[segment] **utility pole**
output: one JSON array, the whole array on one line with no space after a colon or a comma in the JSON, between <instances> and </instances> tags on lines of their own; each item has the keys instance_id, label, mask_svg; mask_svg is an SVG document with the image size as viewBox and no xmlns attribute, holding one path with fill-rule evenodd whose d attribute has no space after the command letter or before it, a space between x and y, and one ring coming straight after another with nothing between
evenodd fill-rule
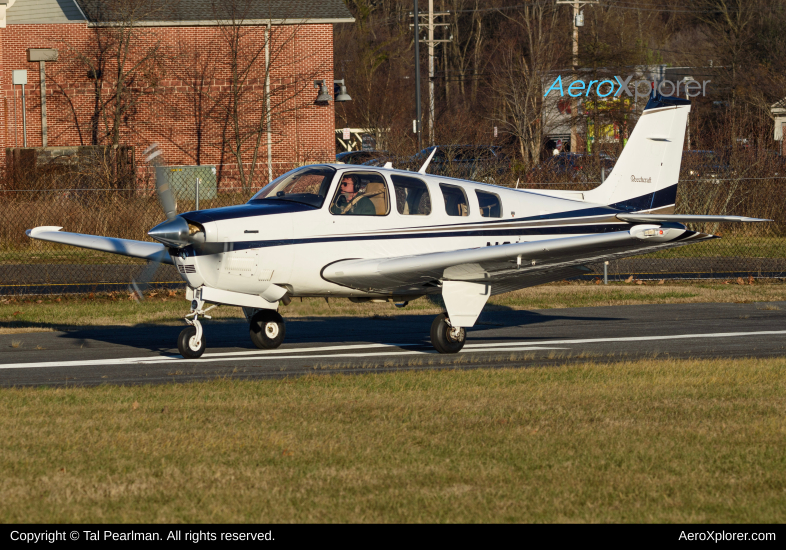
<instances>
[{"instance_id":1,"label":"utility pole","mask_svg":"<svg viewBox=\"0 0 786 550\"><path fill-rule=\"evenodd\" d=\"M414 126L414 131L416 132L418 141L418 152L422 151L421 116L420 74L419 28L419 19L418 0L414 0L414 44L415 66L416 101L416 118Z\"/></svg>"},{"instance_id":2,"label":"utility pole","mask_svg":"<svg viewBox=\"0 0 786 550\"><path fill-rule=\"evenodd\" d=\"M429 144L434 146L434 125L435 109L434 86L434 23L433 0L429 0L428 25L428 40L429 72Z\"/></svg>"},{"instance_id":3,"label":"utility pole","mask_svg":"<svg viewBox=\"0 0 786 550\"><path fill-rule=\"evenodd\" d=\"M435 44L441 42L447 42L451 41L447 39L435 40L434 35L435 27L445 26L449 26L449 23L435 23L435 17L449 15L450 11L434 13L434 0L429 0L429 9L428 14L424 14L427 18L427 39L422 41L427 44L429 61L429 141L430 145L435 145L435 75L434 62ZM418 39L417 42L420 42L417 6L417 0L415 0L415 34Z\"/></svg>"},{"instance_id":4,"label":"utility pole","mask_svg":"<svg viewBox=\"0 0 786 550\"><path fill-rule=\"evenodd\" d=\"M578 69L579 35L578 28L584 25L583 13L581 9L584 5L591 4L597 4L599 0L557 0L556 4L567 4L572 5L573 22L572 29L572 67L574 75L574 79L577 79ZM579 103L577 98L571 98L571 116L572 120L571 125L571 153L577 152L578 146L577 120Z\"/></svg>"}]
</instances>

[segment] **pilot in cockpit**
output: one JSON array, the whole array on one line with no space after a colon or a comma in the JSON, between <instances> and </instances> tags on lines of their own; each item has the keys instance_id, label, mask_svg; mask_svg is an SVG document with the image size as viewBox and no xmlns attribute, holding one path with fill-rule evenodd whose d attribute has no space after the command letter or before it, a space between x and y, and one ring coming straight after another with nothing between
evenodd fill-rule
<instances>
[{"instance_id":1,"label":"pilot in cockpit","mask_svg":"<svg viewBox=\"0 0 786 550\"><path fill-rule=\"evenodd\" d=\"M340 193L331 208L332 214L363 215L376 215L376 209L371 200L367 197L363 196L360 186L360 179L357 175L351 174L346 174L341 178L340 189Z\"/></svg>"}]
</instances>

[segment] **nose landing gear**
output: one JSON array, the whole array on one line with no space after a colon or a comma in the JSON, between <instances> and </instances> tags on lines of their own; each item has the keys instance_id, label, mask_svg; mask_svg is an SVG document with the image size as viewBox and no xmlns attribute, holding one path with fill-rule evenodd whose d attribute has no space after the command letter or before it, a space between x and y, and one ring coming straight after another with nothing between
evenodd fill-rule
<instances>
[{"instance_id":1,"label":"nose landing gear","mask_svg":"<svg viewBox=\"0 0 786 550\"><path fill-rule=\"evenodd\" d=\"M207 319L212 319L206 312L218 306L214 305L204 310L204 301L198 300L192 301L192 312L184 318L188 325L180 334L178 338L178 349L181 355L187 359L195 359L201 357L205 349L205 341L202 326L199 320L199 315ZM194 319L189 319L192 315Z\"/></svg>"},{"instance_id":2,"label":"nose landing gear","mask_svg":"<svg viewBox=\"0 0 786 550\"><path fill-rule=\"evenodd\" d=\"M464 346L466 339L466 330L462 327L456 327L452 326L447 314L440 314L433 321L430 332L431 342L435 349L440 353L458 353Z\"/></svg>"}]
</instances>

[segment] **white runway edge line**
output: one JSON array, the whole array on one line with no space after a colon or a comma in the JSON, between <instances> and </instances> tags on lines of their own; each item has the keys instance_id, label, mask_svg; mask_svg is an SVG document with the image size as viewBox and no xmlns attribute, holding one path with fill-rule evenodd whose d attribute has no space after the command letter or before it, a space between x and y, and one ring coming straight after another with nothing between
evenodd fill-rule
<instances>
[{"instance_id":1,"label":"white runway edge line","mask_svg":"<svg viewBox=\"0 0 786 550\"><path fill-rule=\"evenodd\" d=\"M778 335L785 335L786 331L733 332L727 333L714 333L675 335L657 336L642 336L610 338L579 339L567 340L534 341L531 345L579 344L584 343L598 343L615 342L638 341L649 341L683 339L736 337L745 336ZM506 343L478 344L467 344L464 348L475 348L488 347L502 345L520 345L525 344L520 342L510 342Z\"/></svg>"},{"instance_id":2,"label":"white runway edge line","mask_svg":"<svg viewBox=\"0 0 786 550\"><path fill-rule=\"evenodd\" d=\"M415 351L407 351L367 353L347 353L311 355L310 353L321 351L379 348L391 348L420 345L421 344L362 344L355 345L269 350L207 354L201 358L190 362L203 363L222 361L241 361L283 359L311 359L376 357L431 354L437 353L433 350ZM468 344L461 353L476 353L486 351L518 351L568 349L566 348L541 347L545 345L636 341L736 337L786 334L785 331L769 331L651 336L562 340L523 342L504 342L480 344ZM184 361L181 356L156 356L149 357L32 363L21 363L0 365L0 369L49 368L76 366L98 366L165 363L177 364Z\"/></svg>"},{"instance_id":3,"label":"white runway edge line","mask_svg":"<svg viewBox=\"0 0 786 550\"><path fill-rule=\"evenodd\" d=\"M200 364L213 362L279 360L292 359L322 359L376 357L383 357L409 355L437 354L437 350L425 350L423 351L406 351L371 353L340 353L312 355L308 354L281 356L262 355L238 357L204 357L187 361L181 356L153 357L57 362L4 364L0 366L0 370L32 368L50 368L80 366L141 365L164 363L173 364L179 364L184 362ZM509 347L488 349L466 350L461 351L467 353L490 351L545 350L564 349L568 348L538 347L533 344L525 346Z\"/></svg>"},{"instance_id":4,"label":"white runway edge line","mask_svg":"<svg viewBox=\"0 0 786 550\"><path fill-rule=\"evenodd\" d=\"M179 355L157 356L105 359L35 363L0 364L0 369L7 368L26 368L53 367L135 364L176 362L182 361L183 357ZM291 349L258 350L243 352L230 352L205 354L200 361L212 358L222 358L236 356L283 354L305 353L320 351L378 348L407 346L412 344L364 344L360 345L353 345L318 347Z\"/></svg>"}]
</instances>

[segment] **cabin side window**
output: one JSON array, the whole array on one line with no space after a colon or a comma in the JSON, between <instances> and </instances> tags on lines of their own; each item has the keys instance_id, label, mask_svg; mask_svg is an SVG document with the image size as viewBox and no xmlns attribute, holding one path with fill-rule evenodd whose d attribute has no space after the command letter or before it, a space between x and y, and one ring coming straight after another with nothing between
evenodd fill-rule
<instances>
[{"instance_id":1,"label":"cabin side window","mask_svg":"<svg viewBox=\"0 0 786 550\"><path fill-rule=\"evenodd\" d=\"M458 186L445 184L440 184L440 188L442 192L444 200L446 212L448 216L469 216L469 206L466 194L462 188Z\"/></svg>"},{"instance_id":2,"label":"cabin side window","mask_svg":"<svg viewBox=\"0 0 786 550\"><path fill-rule=\"evenodd\" d=\"M502 208L499 196L495 194L476 190L476 194L478 199L480 211L482 217L493 217L497 218L501 217Z\"/></svg>"},{"instance_id":3,"label":"cabin side window","mask_svg":"<svg viewBox=\"0 0 786 550\"><path fill-rule=\"evenodd\" d=\"M422 180L413 177L397 175L392 175L392 178L398 213L404 215L429 215L431 212L431 202L428 188Z\"/></svg>"},{"instance_id":4,"label":"cabin side window","mask_svg":"<svg viewBox=\"0 0 786 550\"><path fill-rule=\"evenodd\" d=\"M330 207L331 214L339 215L382 216L389 214L389 202L386 182L381 174L364 172L345 172L341 176L338 188Z\"/></svg>"}]
</instances>

